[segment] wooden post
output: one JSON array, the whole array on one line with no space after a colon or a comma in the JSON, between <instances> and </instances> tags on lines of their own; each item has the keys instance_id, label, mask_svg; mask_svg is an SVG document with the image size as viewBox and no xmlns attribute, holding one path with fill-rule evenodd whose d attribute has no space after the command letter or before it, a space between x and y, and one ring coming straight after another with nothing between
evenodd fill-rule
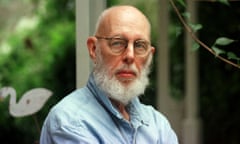
<instances>
[{"instance_id":1,"label":"wooden post","mask_svg":"<svg viewBox=\"0 0 240 144\"><path fill-rule=\"evenodd\" d=\"M157 57L157 89L156 87L157 93L157 106L160 111L161 112L165 115L166 115L170 122L173 128L176 132L179 137L181 135L182 121L182 105L181 101L177 101L173 99L170 94L170 74L169 76L170 72L169 46L168 31L169 21L168 0L159 0L158 14L159 36L158 45L156 49L157 49L157 53L156 53L155 57Z\"/></svg>"},{"instance_id":2,"label":"wooden post","mask_svg":"<svg viewBox=\"0 0 240 144\"><path fill-rule=\"evenodd\" d=\"M201 134L200 130L201 128L200 123L201 125L200 120L198 116L198 106L199 108L198 99L198 91L199 93L198 86L198 54L195 50L193 53L192 48L193 44L193 40L188 32L186 32L185 44L186 48L185 52L186 64L186 68L185 79L186 77L185 84L186 89L185 102L185 116L183 124L183 144L200 144L201 142ZM196 14L196 2L195 2L191 0L187 0L187 10L191 15L190 21L193 23L195 22Z\"/></svg>"},{"instance_id":3,"label":"wooden post","mask_svg":"<svg viewBox=\"0 0 240 144\"><path fill-rule=\"evenodd\" d=\"M88 79L89 75L91 71L91 62L89 57L88 50L86 45L86 41L88 37L88 36L93 35L94 30L95 28L95 24L97 20L98 15L105 9L106 5L106 1L104 0L76 0L76 86L77 88L81 87L85 85Z\"/></svg>"}]
</instances>

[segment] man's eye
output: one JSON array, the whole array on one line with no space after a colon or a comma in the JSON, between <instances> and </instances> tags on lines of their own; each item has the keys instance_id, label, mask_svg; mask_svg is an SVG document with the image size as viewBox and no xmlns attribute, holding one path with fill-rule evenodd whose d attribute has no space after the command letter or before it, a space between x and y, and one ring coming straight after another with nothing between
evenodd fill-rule
<instances>
[{"instance_id":1,"label":"man's eye","mask_svg":"<svg viewBox=\"0 0 240 144\"><path fill-rule=\"evenodd\" d=\"M136 42L134 47L137 49L147 49L147 44L143 42Z\"/></svg>"},{"instance_id":2,"label":"man's eye","mask_svg":"<svg viewBox=\"0 0 240 144\"><path fill-rule=\"evenodd\" d=\"M111 47L125 47L125 41L121 40L113 40L111 43Z\"/></svg>"}]
</instances>

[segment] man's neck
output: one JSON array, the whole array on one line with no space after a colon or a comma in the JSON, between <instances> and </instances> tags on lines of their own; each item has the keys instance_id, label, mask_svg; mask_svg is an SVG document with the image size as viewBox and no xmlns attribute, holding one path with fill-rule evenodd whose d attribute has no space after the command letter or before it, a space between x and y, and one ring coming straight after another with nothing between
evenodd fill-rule
<instances>
[{"instance_id":1,"label":"man's neck","mask_svg":"<svg viewBox=\"0 0 240 144\"><path fill-rule=\"evenodd\" d=\"M130 117L128 112L124 104L122 104L122 103L112 99L110 99L110 100L114 107L115 106L117 109L122 115L125 119L129 121L130 119Z\"/></svg>"}]
</instances>

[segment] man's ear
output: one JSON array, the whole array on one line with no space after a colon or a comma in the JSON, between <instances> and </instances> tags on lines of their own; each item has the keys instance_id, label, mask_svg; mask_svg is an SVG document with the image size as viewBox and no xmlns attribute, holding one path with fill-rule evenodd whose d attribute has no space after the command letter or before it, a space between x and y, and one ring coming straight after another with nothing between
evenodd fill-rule
<instances>
[{"instance_id":1,"label":"man's ear","mask_svg":"<svg viewBox=\"0 0 240 144\"><path fill-rule=\"evenodd\" d=\"M89 53L90 56L94 63L95 63L96 59L96 43L97 39L94 37L89 37L87 40L87 45Z\"/></svg>"},{"instance_id":2,"label":"man's ear","mask_svg":"<svg viewBox=\"0 0 240 144\"><path fill-rule=\"evenodd\" d=\"M155 52L155 47L151 47L151 51L153 55Z\"/></svg>"}]
</instances>

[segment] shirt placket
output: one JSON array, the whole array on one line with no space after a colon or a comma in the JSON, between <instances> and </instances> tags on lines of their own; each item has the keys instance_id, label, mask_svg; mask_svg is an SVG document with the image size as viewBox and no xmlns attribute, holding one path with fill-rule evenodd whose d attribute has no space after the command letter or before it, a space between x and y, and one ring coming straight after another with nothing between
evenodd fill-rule
<instances>
[{"instance_id":1,"label":"shirt placket","mask_svg":"<svg viewBox=\"0 0 240 144\"><path fill-rule=\"evenodd\" d=\"M125 139L126 143L131 144L135 144L136 140L136 132L137 132L133 125L129 122L128 122L125 120L121 121L124 123L122 124L117 125L119 126L119 130L123 138Z\"/></svg>"}]
</instances>

